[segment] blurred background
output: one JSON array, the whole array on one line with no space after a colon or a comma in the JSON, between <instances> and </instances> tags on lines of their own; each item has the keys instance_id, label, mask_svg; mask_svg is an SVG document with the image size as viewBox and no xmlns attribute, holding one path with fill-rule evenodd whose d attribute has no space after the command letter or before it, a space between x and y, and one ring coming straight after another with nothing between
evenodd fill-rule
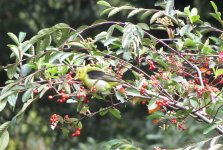
<instances>
[{"instance_id":1,"label":"blurred background","mask_svg":"<svg viewBox=\"0 0 223 150\"><path fill-rule=\"evenodd\" d=\"M169 148L181 147L201 140L216 133L205 136L202 135L202 130L205 126L204 124L197 122L195 127L193 119L188 119L186 125L186 131L179 131L173 127L166 131L161 130L157 125L153 125L152 122L145 119L148 114L145 106L128 106L123 109L123 120L118 120L110 116L102 117L98 116L84 120L84 128L80 137L76 138L64 137L60 131L56 132L51 130L49 124L50 115L56 112L61 115L68 114L72 116L74 106L63 104L55 104L42 100L36 103L28 110L20 124L11 130L11 138L8 150L39 150L62 149L72 149L90 150L104 149L105 142L111 139L119 138L123 138L131 140L137 145L144 149L148 149L156 145ZM86 24L88 25L100 18L107 18L99 15L103 7L96 4L97 0L16 0L0 0L0 66L10 63L9 55L10 51L6 46L12 42L7 35L8 31L17 34L22 31L27 33L27 38L31 37L37 33L40 29L53 26L58 23L66 23L75 28ZM201 15L201 19L210 22L216 27L220 26L210 17L209 12L213 11L209 0L181 0L175 2L175 8L183 11L184 7L191 5L191 8L196 7ZM114 6L120 6L126 4L130 4L136 7L150 8L154 8L155 0L108 0L108 2ZM129 20L126 19L126 12L121 12L108 20L114 20L140 22L149 22L149 20L140 20L140 16L134 18ZM9 109L1 112L0 119L0 124L7 120L11 120L12 116L16 113ZM3 86L7 78L5 72L0 69L0 85ZM221 0L213 1L218 5L219 11L223 11L223 4Z\"/></svg>"}]
</instances>

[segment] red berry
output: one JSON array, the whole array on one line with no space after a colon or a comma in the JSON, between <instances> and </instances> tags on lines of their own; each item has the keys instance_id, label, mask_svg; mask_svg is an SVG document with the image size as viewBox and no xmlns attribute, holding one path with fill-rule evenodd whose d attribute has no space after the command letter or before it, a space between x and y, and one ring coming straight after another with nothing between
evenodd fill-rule
<instances>
[{"instance_id":1,"label":"red berry","mask_svg":"<svg viewBox=\"0 0 223 150\"><path fill-rule=\"evenodd\" d=\"M142 105L146 105L147 104L147 100L143 100L141 103Z\"/></svg>"},{"instance_id":2,"label":"red berry","mask_svg":"<svg viewBox=\"0 0 223 150\"><path fill-rule=\"evenodd\" d=\"M34 94L38 94L38 90L36 89L34 89L33 92Z\"/></svg>"},{"instance_id":3,"label":"red berry","mask_svg":"<svg viewBox=\"0 0 223 150\"><path fill-rule=\"evenodd\" d=\"M81 130L76 130L75 134L76 132L76 136L79 136L81 132L79 131Z\"/></svg>"},{"instance_id":4,"label":"red berry","mask_svg":"<svg viewBox=\"0 0 223 150\"><path fill-rule=\"evenodd\" d=\"M69 119L69 115L65 115L64 119L65 117L65 119Z\"/></svg>"}]
</instances>

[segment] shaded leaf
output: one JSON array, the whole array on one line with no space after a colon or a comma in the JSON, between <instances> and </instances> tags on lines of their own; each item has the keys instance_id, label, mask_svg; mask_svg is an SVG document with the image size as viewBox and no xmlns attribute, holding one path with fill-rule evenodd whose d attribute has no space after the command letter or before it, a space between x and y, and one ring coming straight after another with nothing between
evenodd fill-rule
<instances>
[{"instance_id":1,"label":"shaded leaf","mask_svg":"<svg viewBox=\"0 0 223 150\"><path fill-rule=\"evenodd\" d=\"M121 119L121 113L118 109L114 108L110 109L109 110L109 111L112 115L118 119Z\"/></svg>"}]
</instances>

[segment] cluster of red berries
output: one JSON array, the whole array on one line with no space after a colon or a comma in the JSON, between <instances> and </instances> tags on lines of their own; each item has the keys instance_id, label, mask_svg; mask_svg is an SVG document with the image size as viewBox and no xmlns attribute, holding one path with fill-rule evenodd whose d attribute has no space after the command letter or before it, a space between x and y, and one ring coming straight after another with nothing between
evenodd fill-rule
<instances>
[{"instance_id":1,"label":"cluster of red berries","mask_svg":"<svg viewBox=\"0 0 223 150\"><path fill-rule=\"evenodd\" d=\"M160 99L162 100L157 100L156 103L159 107L167 106L169 103L170 102L166 99Z\"/></svg>"},{"instance_id":2,"label":"cluster of red berries","mask_svg":"<svg viewBox=\"0 0 223 150\"><path fill-rule=\"evenodd\" d=\"M73 132L71 136L73 137L80 136L81 132L81 128L77 128L75 132Z\"/></svg>"},{"instance_id":3,"label":"cluster of red berries","mask_svg":"<svg viewBox=\"0 0 223 150\"><path fill-rule=\"evenodd\" d=\"M202 87L198 88L199 87L195 86L194 89L197 93L200 97L201 96L207 91L206 88Z\"/></svg>"},{"instance_id":4,"label":"cluster of red berries","mask_svg":"<svg viewBox=\"0 0 223 150\"><path fill-rule=\"evenodd\" d=\"M150 60L148 60L149 70L153 70L157 67L154 65L154 62Z\"/></svg>"},{"instance_id":5,"label":"cluster of red berries","mask_svg":"<svg viewBox=\"0 0 223 150\"><path fill-rule=\"evenodd\" d=\"M87 94L83 93L85 89L84 85L83 87L82 85L80 88L80 93L77 94L77 99L79 99L83 97L84 98L87 96L85 95Z\"/></svg>"},{"instance_id":6,"label":"cluster of red berries","mask_svg":"<svg viewBox=\"0 0 223 150\"><path fill-rule=\"evenodd\" d=\"M70 95L66 94L64 89L63 89L59 92L60 94L59 93L60 99L59 99L56 101L62 103L66 102L66 99L67 101L70 97ZM50 96L47 98L52 98Z\"/></svg>"},{"instance_id":7,"label":"cluster of red berries","mask_svg":"<svg viewBox=\"0 0 223 150\"><path fill-rule=\"evenodd\" d=\"M52 126L56 126L57 123L59 119L58 116L60 115L54 114L50 117L50 121Z\"/></svg>"},{"instance_id":8,"label":"cluster of red berries","mask_svg":"<svg viewBox=\"0 0 223 150\"><path fill-rule=\"evenodd\" d=\"M68 82L68 84L72 84L75 83L75 82L72 76L73 74L73 72L69 72L66 78Z\"/></svg>"}]
</instances>

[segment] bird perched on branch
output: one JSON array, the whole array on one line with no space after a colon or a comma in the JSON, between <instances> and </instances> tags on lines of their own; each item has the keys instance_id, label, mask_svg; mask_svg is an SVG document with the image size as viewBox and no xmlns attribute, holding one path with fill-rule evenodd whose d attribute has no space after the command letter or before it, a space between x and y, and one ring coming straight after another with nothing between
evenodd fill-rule
<instances>
[{"instance_id":1,"label":"bird perched on branch","mask_svg":"<svg viewBox=\"0 0 223 150\"><path fill-rule=\"evenodd\" d=\"M86 67L81 67L77 68L76 73L75 79L79 79L79 80L83 81L84 84L90 89L95 88L97 92L100 92L104 94L110 93L111 89L117 85L121 84L122 81L116 78L114 74L110 73L108 73L97 67L85 66Z\"/></svg>"}]
</instances>

